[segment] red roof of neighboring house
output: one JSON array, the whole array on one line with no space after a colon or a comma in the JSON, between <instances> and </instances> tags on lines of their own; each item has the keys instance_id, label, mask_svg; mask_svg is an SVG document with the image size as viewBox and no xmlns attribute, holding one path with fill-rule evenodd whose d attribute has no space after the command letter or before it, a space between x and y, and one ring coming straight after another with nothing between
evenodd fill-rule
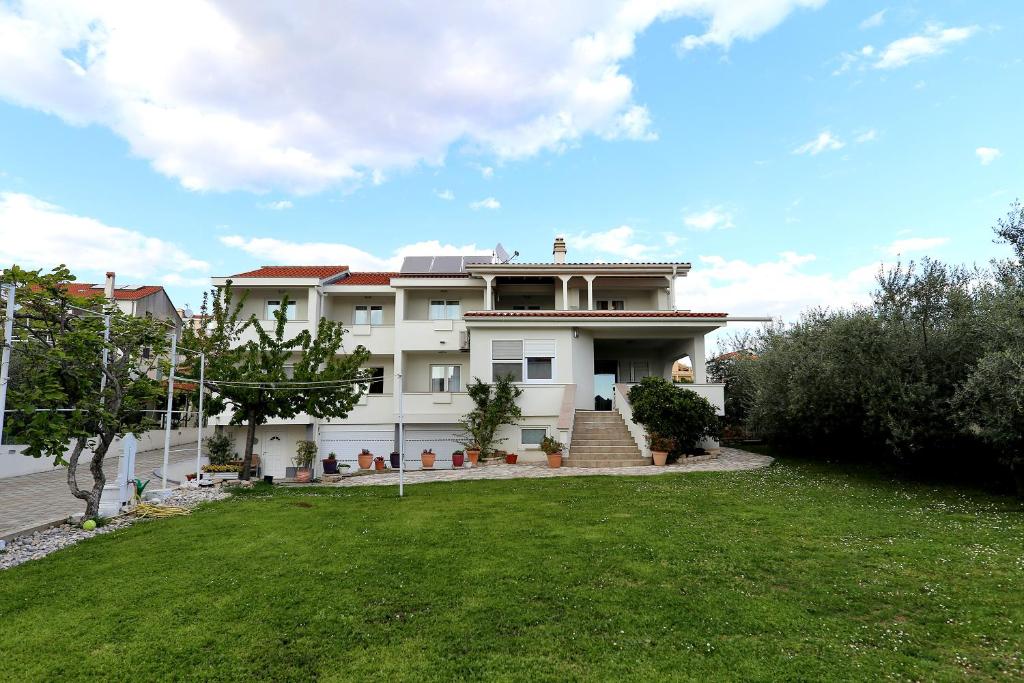
<instances>
[{"instance_id":1,"label":"red roof of neighboring house","mask_svg":"<svg viewBox=\"0 0 1024 683\"><path fill-rule=\"evenodd\" d=\"M135 288L115 288L114 293L115 300L129 301L134 300L139 300L163 290L162 286L142 286ZM87 283L73 282L65 285L67 291L74 296L89 298L97 296L102 297L104 293L103 286Z\"/></svg>"},{"instance_id":2,"label":"red roof of neighboring house","mask_svg":"<svg viewBox=\"0 0 1024 683\"><path fill-rule=\"evenodd\" d=\"M337 285L389 285L391 278L400 276L398 272L350 272L348 276L334 283Z\"/></svg>"},{"instance_id":3,"label":"red roof of neighboring house","mask_svg":"<svg viewBox=\"0 0 1024 683\"><path fill-rule=\"evenodd\" d=\"M237 274L229 277L242 278L311 278L325 279L335 276L348 270L348 266L342 265L307 266L262 266L258 269Z\"/></svg>"},{"instance_id":4,"label":"red roof of neighboring house","mask_svg":"<svg viewBox=\"0 0 1024 683\"><path fill-rule=\"evenodd\" d=\"M472 311L464 313L464 317L591 317L614 318L726 318L726 313L711 313L680 311L625 311L591 310L493 310L489 311Z\"/></svg>"},{"instance_id":5,"label":"red roof of neighboring house","mask_svg":"<svg viewBox=\"0 0 1024 683\"><path fill-rule=\"evenodd\" d=\"M749 351L743 350L737 350L735 351L727 352L713 358L710 360L731 360L740 358L747 359L757 359L757 355Z\"/></svg>"}]
</instances>

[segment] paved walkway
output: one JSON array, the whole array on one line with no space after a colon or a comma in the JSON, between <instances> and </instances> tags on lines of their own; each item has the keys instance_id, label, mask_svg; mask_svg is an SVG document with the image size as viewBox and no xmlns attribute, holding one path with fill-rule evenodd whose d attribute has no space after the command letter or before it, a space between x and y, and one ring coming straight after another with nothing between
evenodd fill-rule
<instances>
[{"instance_id":1,"label":"paved walkway","mask_svg":"<svg viewBox=\"0 0 1024 683\"><path fill-rule=\"evenodd\" d=\"M737 471L757 469L770 465L773 461L771 457L731 448L721 448L717 454L692 458L664 467L656 467L651 465L611 468L562 467L554 469L542 464L532 465L488 465L472 468L433 470L415 470L405 473L405 483L409 484L448 481L493 479L544 478L574 476L643 476L702 471ZM347 487L352 486L398 485L399 474L392 469L385 473L366 474L349 477L329 486Z\"/></svg>"},{"instance_id":2,"label":"paved walkway","mask_svg":"<svg viewBox=\"0 0 1024 683\"><path fill-rule=\"evenodd\" d=\"M0 479L0 539L4 539L18 532L54 522L85 510L85 503L71 495L67 482L67 470L62 468L56 470ZM154 470L162 465L163 453L161 449L139 452L136 456L136 475L143 480L150 479L159 487L153 475ZM196 443L173 447L170 456L171 462L194 460ZM79 467L79 483L84 486L92 482L88 469L88 461L83 461ZM108 471L108 478L117 473Z\"/></svg>"}]
</instances>

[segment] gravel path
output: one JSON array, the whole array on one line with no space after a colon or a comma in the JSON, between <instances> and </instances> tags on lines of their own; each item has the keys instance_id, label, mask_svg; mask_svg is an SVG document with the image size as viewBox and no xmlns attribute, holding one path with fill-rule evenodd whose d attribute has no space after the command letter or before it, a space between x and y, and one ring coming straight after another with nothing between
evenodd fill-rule
<instances>
[{"instance_id":1,"label":"gravel path","mask_svg":"<svg viewBox=\"0 0 1024 683\"><path fill-rule=\"evenodd\" d=\"M5 549L0 552L0 571L28 561L41 558L55 551L94 536L111 532L140 521L132 515L122 515L112 519L107 524L92 531L86 531L77 525L65 524L29 534L8 542ZM190 508L200 503L225 498L230 496L218 487L204 489L178 489L164 501L168 505Z\"/></svg>"},{"instance_id":2,"label":"gravel path","mask_svg":"<svg viewBox=\"0 0 1024 683\"><path fill-rule=\"evenodd\" d=\"M523 478L543 478L577 476L643 476L702 471L739 471L756 469L769 466L774 458L732 448L721 448L717 453L706 456L698 456L663 467L644 466L605 468L564 467L553 469L543 464L517 465L497 464L468 468L437 470L413 470L405 473L405 483L409 484L445 481L479 480L490 479L507 480ZM342 487L353 486L397 485L399 478L397 471L391 470L380 474L363 474L345 478L340 482L325 485Z\"/></svg>"}]
</instances>

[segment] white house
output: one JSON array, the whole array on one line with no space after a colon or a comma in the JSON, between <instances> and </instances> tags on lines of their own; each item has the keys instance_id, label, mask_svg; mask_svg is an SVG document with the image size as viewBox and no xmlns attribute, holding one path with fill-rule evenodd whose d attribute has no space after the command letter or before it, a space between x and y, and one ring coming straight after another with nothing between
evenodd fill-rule
<instances>
[{"instance_id":1,"label":"white house","mask_svg":"<svg viewBox=\"0 0 1024 683\"><path fill-rule=\"evenodd\" d=\"M347 348L362 344L372 353L368 365L382 381L374 382L358 406L343 420L319 420L303 415L259 427L257 448L267 474L283 476L300 438L317 440L323 457L333 451L340 461L354 464L361 447L385 456L396 448L399 414L404 422L406 463L417 468L421 450L430 447L437 453L437 468L450 466L452 451L459 447L458 419L472 407L464 388L475 377L487 382L502 374L511 374L522 388L520 423L503 431L501 449L520 454L520 462L544 460L537 444L546 433L568 444L565 465L608 465L650 462L642 429L632 423L625 394L629 385L651 374L671 379L674 362L687 356L693 368L694 384L686 385L723 410L723 385L706 383L704 336L727 323L726 313L676 309L676 282L690 272L690 263L567 263L565 241L557 238L550 263L506 263L490 255L407 257L400 272L353 272L344 266L269 266L212 281L221 288L230 280L237 291L248 290L245 315L254 314L270 329L283 296L289 295L289 335L306 328L314 333L320 316L345 323ZM243 430L232 428L241 451ZM221 415L213 423L227 425L228 415Z\"/></svg>"}]
</instances>

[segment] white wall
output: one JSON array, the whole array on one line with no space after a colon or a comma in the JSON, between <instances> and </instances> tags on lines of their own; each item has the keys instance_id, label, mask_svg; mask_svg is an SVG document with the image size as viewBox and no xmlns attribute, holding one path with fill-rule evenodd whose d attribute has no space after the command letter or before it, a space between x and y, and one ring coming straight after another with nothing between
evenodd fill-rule
<instances>
[{"instance_id":1,"label":"white wall","mask_svg":"<svg viewBox=\"0 0 1024 683\"><path fill-rule=\"evenodd\" d=\"M54 466L50 458L38 458L22 455L26 447L22 445L2 445L0 449L0 478L5 478L55 470L59 469L63 470L64 466ZM163 448L164 440L164 432L160 430L146 431L138 437L138 452ZM172 430L171 435L171 446L174 447L196 442L196 432L193 428L186 430ZM110 446L109 455L120 454L120 438ZM81 457L80 462L87 462L91 455L91 451L86 451ZM204 436L213 432L204 428ZM72 449L67 450L65 458L70 456Z\"/></svg>"}]
</instances>

